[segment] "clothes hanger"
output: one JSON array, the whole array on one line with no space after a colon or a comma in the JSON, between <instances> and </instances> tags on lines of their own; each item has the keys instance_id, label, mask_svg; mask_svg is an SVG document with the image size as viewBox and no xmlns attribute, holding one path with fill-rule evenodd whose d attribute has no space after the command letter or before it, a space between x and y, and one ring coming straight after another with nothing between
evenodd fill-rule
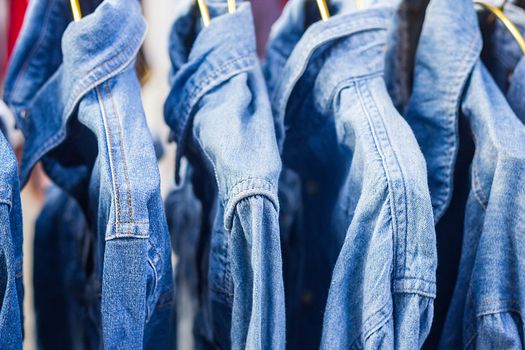
<instances>
[{"instance_id":1,"label":"clothes hanger","mask_svg":"<svg viewBox=\"0 0 525 350\"><path fill-rule=\"evenodd\" d=\"M74 21L78 21L82 18L82 14L79 2L79 0L70 0L71 7Z\"/></svg>"},{"instance_id":2,"label":"clothes hanger","mask_svg":"<svg viewBox=\"0 0 525 350\"><path fill-rule=\"evenodd\" d=\"M317 3L321 17L322 20L324 21L328 20L330 16L329 11L326 0L317 0Z\"/></svg>"},{"instance_id":3,"label":"clothes hanger","mask_svg":"<svg viewBox=\"0 0 525 350\"><path fill-rule=\"evenodd\" d=\"M508 30L511 34L519 46L525 56L525 40L518 29L507 16L503 13L503 9L508 0L504 0L501 6L497 7L489 4L482 1L475 0L474 3L483 7L489 11L497 17Z\"/></svg>"},{"instance_id":4,"label":"clothes hanger","mask_svg":"<svg viewBox=\"0 0 525 350\"><path fill-rule=\"evenodd\" d=\"M317 4L319 9L322 20L325 21L329 19L330 15L328 7L327 2L326 0L317 0ZM361 10L364 6L363 0L355 0L356 2L356 8Z\"/></svg>"},{"instance_id":5,"label":"clothes hanger","mask_svg":"<svg viewBox=\"0 0 525 350\"><path fill-rule=\"evenodd\" d=\"M204 27L208 27L210 23L210 17L208 8L206 4L205 0L197 0L197 1ZM229 14L233 14L236 10L236 0L228 0L227 2L228 8L228 12ZM73 1L75 0L70 0Z\"/></svg>"}]
</instances>

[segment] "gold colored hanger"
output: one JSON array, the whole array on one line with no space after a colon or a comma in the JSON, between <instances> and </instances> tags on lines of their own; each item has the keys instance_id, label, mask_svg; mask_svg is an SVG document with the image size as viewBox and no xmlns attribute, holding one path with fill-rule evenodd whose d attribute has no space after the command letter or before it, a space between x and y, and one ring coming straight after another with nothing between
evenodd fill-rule
<instances>
[{"instance_id":1,"label":"gold colored hanger","mask_svg":"<svg viewBox=\"0 0 525 350\"><path fill-rule=\"evenodd\" d=\"M329 11L326 0L317 0L317 4L320 12L321 18L324 21L328 20L328 19L330 16Z\"/></svg>"},{"instance_id":2,"label":"gold colored hanger","mask_svg":"<svg viewBox=\"0 0 525 350\"><path fill-rule=\"evenodd\" d=\"M198 5L201 15L202 20L205 27L208 27L211 21L208 8L206 4L205 0L197 0ZM228 13L233 14L236 10L236 0L228 0L227 5L228 3Z\"/></svg>"},{"instance_id":3,"label":"gold colored hanger","mask_svg":"<svg viewBox=\"0 0 525 350\"><path fill-rule=\"evenodd\" d=\"M477 0L473 2L483 7L495 15L509 31L519 46L525 56L525 40L518 29L506 15L502 11L507 1L505 0L499 8L486 3L482 1L477 1Z\"/></svg>"},{"instance_id":4,"label":"gold colored hanger","mask_svg":"<svg viewBox=\"0 0 525 350\"><path fill-rule=\"evenodd\" d=\"M317 0L317 4L319 9L322 20L325 21L329 19L330 15L328 7L327 2L326 0ZM360 9L364 8L364 5L363 0L356 0L356 9Z\"/></svg>"},{"instance_id":5,"label":"gold colored hanger","mask_svg":"<svg viewBox=\"0 0 525 350\"><path fill-rule=\"evenodd\" d=\"M71 7L74 21L78 21L82 18L82 14L79 2L79 0L70 0Z\"/></svg>"}]
</instances>

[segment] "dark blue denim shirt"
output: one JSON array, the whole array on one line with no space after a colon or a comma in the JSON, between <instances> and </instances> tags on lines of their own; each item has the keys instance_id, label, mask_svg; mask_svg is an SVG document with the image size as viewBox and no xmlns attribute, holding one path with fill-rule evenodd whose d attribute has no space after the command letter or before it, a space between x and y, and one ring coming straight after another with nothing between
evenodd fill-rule
<instances>
[{"instance_id":1,"label":"dark blue denim shirt","mask_svg":"<svg viewBox=\"0 0 525 350\"><path fill-rule=\"evenodd\" d=\"M194 189L208 189L200 194L208 240L208 253L202 258L207 268L207 286L204 291L198 317L197 333L209 346L238 349L284 349L285 331L284 297L279 234L277 186L281 165L275 134L271 109L255 48L255 32L249 3L241 2L234 14L226 14L226 1L207 1L212 17L210 26L199 31L195 22L195 7L175 22L170 39L170 54L172 63L171 90L165 106L165 118L177 143L177 159L186 154L200 182Z\"/></svg>"},{"instance_id":2,"label":"dark blue denim shirt","mask_svg":"<svg viewBox=\"0 0 525 350\"><path fill-rule=\"evenodd\" d=\"M5 100L12 110L25 137L25 141L20 170L21 182L25 184L32 167L41 159L47 173L53 181L77 200L96 236L95 270L101 286L101 299L102 341L105 348L121 347L129 349L154 348L165 345L169 340L172 284L172 279L169 237L160 190L160 180L152 139L147 126L140 98L140 86L133 65L137 53L144 38L146 27L138 1L110 0L102 2L93 13L86 15L81 21L71 22L71 8L67 0L35 0L30 3L25 22L9 67L5 90Z\"/></svg>"},{"instance_id":3,"label":"dark blue denim shirt","mask_svg":"<svg viewBox=\"0 0 525 350\"><path fill-rule=\"evenodd\" d=\"M287 292L288 344L290 348L314 348L335 349L360 348L417 348L422 344L430 327L435 286L436 252L433 219L424 161L411 130L392 104L383 78L388 34L394 11L391 7L378 7L356 12L351 2L332 2L332 18L325 22L318 21L318 10L313 2L294 0L289 3L273 32L268 49L266 72L284 164L300 176L302 187L303 219L300 248L305 259L289 263L305 263L299 272L301 286L295 296ZM291 247L283 244L283 257L295 253ZM285 279L285 288L294 288L291 279Z\"/></svg>"},{"instance_id":4,"label":"dark blue denim shirt","mask_svg":"<svg viewBox=\"0 0 525 350\"><path fill-rule=\"evenodd\" d=\"M82 209L72 197L56 186L51 186L46 192L46 201L35 223L35 234L33 248L33 279L36 333L38 349L99 349L101 336L100 327L100 291L100 283L93 270L93 258L95 238L89 228Z\"/></svg>"},{"instance_id":5,"label":"dark blue denim shirt","mask_svg":"<svg viewBox=\"0 0 525 350\"><path fill-rule=\"evenodd\" d=\"M442 226L438 233L450 232L454 237L463 234L463 245L457 281L440 342L440 348L447 349L469 348L484 349L520 348L523 343L524 284L521 277L525 272L523 225L525 212L525 172L525 127L512 111L504 95L480 60L482 39L473 3L469 0L432 0L428 7L417 53L413 94L409 103L406 118L413 130L427 162L430 189L436 221Z\"/></svg>"}]
</instances>

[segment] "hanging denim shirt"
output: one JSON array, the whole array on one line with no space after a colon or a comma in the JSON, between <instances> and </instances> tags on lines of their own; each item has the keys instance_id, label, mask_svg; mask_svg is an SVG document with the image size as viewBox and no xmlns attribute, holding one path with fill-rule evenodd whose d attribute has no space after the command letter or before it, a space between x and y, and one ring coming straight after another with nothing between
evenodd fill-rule
<instances>
[{"instance_id":1,"label":"hanging denim shirt","mask_svg":"<svg viewBox=\"0 0 525 350\"><path fill-rule=\"evenodd\" d=\"M523 225L525 212L524 190L525 172L525 127L513 113L500 89L479 59L482 42L474 6L471 0L432 0L428 7L417 53L413 94L408 107L406 118L414 131L427 162L430 189L439 235L447 233L453 236L463 236L463 245L457 281L445 324L441 335L440 348L447 349L469 348L484 349L520 348L524 341L521 316L525 310L524 285L520 278L525 272ZM446 242L439 248L447 249Z\"/></svg>"},{"instance_id":2,"label":"hanging denim shirt","mask_svg":"<svg viewBox=\"0 0 525 350\"><path fill-rule=\"evenodd\" d=\"M100 315L97 311L100 307L100 283L93 272L94 239L81 209L73 198L56 186L52 186L46 193L46 202L35 224L35 237L33 249L33 279L37 343L39 349L98 349L101 337L100 330Z\"/></svg>"},{"instance_id":3,"label":"hanging denim shirt","mask_svg":"<svg viewBox=\"0 0 525 350\"><path fill-rule=\"evenodd\" d=\"M195 193L192 181L194 172L185 160L181 165L180 173L182 173L180 183L169 194L165 202L168 224L171 236L173 249L177 259L174 271L177 294L174 307L174 315L175 327L178 335L177 339L180 349L195 349L192 333L192 329L198 309L199 300L200 272L197 262L201 236L201 230L202 206Z\"/></svg>"},{"instance_id":4,"label":"hanging denim shirt","mask_svg":"<svg viewBox=\"0 0 525 350\"><path fill-rule=\"evenodd\" d=\"M525 93L525 61L524 54L515 39L501 21L497 20L493 25L485 29L488 33L484 33L484 42L482 54L482 58L491 74L502 91L506 94L508 102L514 112L521 121L525 123L525 101L522 94ZM511 3L507 3L504 8L505 14L515 25L522 35L525 35L525 10Z\"/></svg>"},{"instance_id":5,"label":"hanging denim shirt","mask_svg":"<svg viewBox=\"0 0 525 350\"><path fill-rule=\"evenodd\" d=\"M492 13L480 6L478 13L479 20L483 41L483 47L481 55L481 59L501 90L506 93L508 91L512 74L518 63L523 56L523 52L507 27L503 24L501 20L495 18ZM520 32L525 34L525 10L517 6L510 2L504 5L504 13L515 25ZM496 7L502 2L496 1L491 1Z\"/></svg>"},{"instance_id":6,"label":"hanging denim shirt","mask_svg":"<svg viewBox=\"0 0 525 350\"><path fill-rule=\"evenodd\" d=\"M165 106L165 117L177 142L177 159L186 154L194 170L193 188L198 189L204 217L202 227L208 240L202 244L199 263L207 266L201 279L207 278L197 319L198 347L209 346L238 349L284 349L285 330L284 297L278 219L277 185L281 166L270 105L256 53L254 26L249 3L240 3L235 14L227 15L226 1L207 1L212 18L210 26L196 33L195 7L175 22L170 39L170 51L173 74L171 78L172 88Z\"/></svg>"},{"instance_id":7,"label":"hanging denim shirt","mask_svg":"<svg viewBox=\"0 0 525 350\"><path fill-rule=\"evenodd\" d=\"M383 78L386 44L394 10L389 7L378 7L356 12L343 6L352 2L332 2L332 18L325 22L318 21L318 11L314 3L294 0L290 2L274 31L269 45L266 70L284 164L298 173L301 179L303 200L302 248L305 256L300 294L287 301L290 348L315 348L319 346L322 328L321 349L365 348L370 349L387 348L412 349L421 346L430 327L435 286L436 252L432 211L423 158L411 130L392 104ZM285 257L288 253L286 244L282 249Z\"/></svg>"},{"instance_id":8,"label":"hanging denim shirt","mask_svg":"<svg viewBox=\"0 0 525 350\"><path fill-rule=\"evenodd\" d=\"M0 347L4 349L22 349L23 329L23 297L22 274L23 270L22 263L22 220L18 172L18 165L13 151L5 136L0 132L0 242Z\"/></svg>"},{"instance_id":9,"label":"hanging denim shirt","mask_svg":"<svg viewBox=\"0 0 525 350\"><path fill-rule=\"evenodd\" d=\"M105 348L137 349L166 347L169 341L172 283L169 236L159 187L160 182L152 139L146 124L140 97L140 86L132 64L145 36L145 26L138 1L108 0L101 3L94 12L78 22L70 22L71 11L69 1L34 0L30 4L25 22L9 68L6 84L5 100L14 112L18 123L26 139L20 167L21 181L24 185L32 168L38 160L42 160L46 172L55 183L75 198L84 212L90 228L96 235L94 269L101 286L101 301L102 341Z\"/></svg>"}]
</instances>

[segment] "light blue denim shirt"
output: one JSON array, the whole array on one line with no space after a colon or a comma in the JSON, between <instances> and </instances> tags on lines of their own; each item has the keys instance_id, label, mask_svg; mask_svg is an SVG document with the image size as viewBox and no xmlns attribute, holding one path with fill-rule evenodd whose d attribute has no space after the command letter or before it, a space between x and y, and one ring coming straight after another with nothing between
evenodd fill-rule
<instances>
[{"instance_id":1,"label":"light blue denim shirt","mask_svg":"<svg viewBox=\"0 0 525 350\"><path fill-rule=\"evenodd\" d=\"M22 349L23 331L23 293L22 278L23 269L22 262L22 243L23 237L19 179L18 178L18 165L13 151L5 136L0 132L0 255L0 348L5 349Z\"/></svg>"},{"instance_id":2,"label":"light blue denim shirt","mask_svg":"<svg viewBox=\"0 0 525 350\"><path fill-rule=\"evenodd\" d=\"M175 22L170 39L170 52L172 64L171 89L165 107L165 118L177 143L177 159L186 154L202 184L195 189L208 188L200 196L206 224L202 226L208 231L208 253L202 258L207 268L207 285L199 312L197 329L198 335L212 347L240 349L283 349L285 344L285 317L278 215L279 207L277 195L278 181L281 166L269 100L255 49L255 34L250 5L246 2L239 3L237 10L233 15L227 14L226 1L207 1L212 18L210 26L197 31L194 6Z\"/></svg>"},{"instance_id":3,"label":"light blue denim shirt","mask_svg":"<svg viewBox=\"0 0 525 350\"><path fill-rule=\"evenodd\" d=\"M9 67L5 91L5 100L14 112L25 139L20 171L21 183L26 183L29 173L37 161L42 160L46 172L55 183L75 198L86 215L90 227L96 235L96 249L95 270L101 285L101 299L102 341L105 348L143 349L166 346L169 340L172 286L170 243L159 185L160 181L152 139L147 126L140 99L140 85L132 64L144 38L146 27L138 1L108 0L101 3L92 14L88 14L80 22L71 22L70 3L65 0L34 0L30 4L24 25Z\"/></svg>"},{"instance_id":4,"label":"light blue denim shirt","mask_svg":"<svg viewBox=\"0 0 525 350\"><path fill-rule=\"evenodd\" d=\"M303 230L300 235L304 259L289 264L302 263L299 294L287 299L289 338L289 348L316 348L321 344L322 349L377 348L413 349L422 345L431 324L435 288L436 252L433 219L424 161L411 130L392 104L383 78L388 34L394 12L392 7L376 7L361 11L343 6L352 2L332 2L330 21L321 22L314 2L292 0L273 31L268 50L266 71L284 164L301 177L303 201ZM283 244L283 255L285 260L290 248ZM294 287L285 279L285 288Z\"/></svg>"},{"instance_id":5,"label":"light blue denim shirt","mask_svg":"<svg viewBox=\"0 0 525 350\"><path fill-rule=\"evenodd\" d=\"M503 94L479 58L482 46L482 40L473 3L469 0L432 0L428 7L417 53L413 94L409 103L406 118L414 131L427 162L430 188L434 210L438 226L444 222L437 234L448 232L454 235L463 235L463 245L457 281L440 342L440 348L514 349L523 345L523 316L525 309L525 286L521 277L525 272L523 225L525 212L525 127L511 110Z\"/></svg>"}]
</instances>

